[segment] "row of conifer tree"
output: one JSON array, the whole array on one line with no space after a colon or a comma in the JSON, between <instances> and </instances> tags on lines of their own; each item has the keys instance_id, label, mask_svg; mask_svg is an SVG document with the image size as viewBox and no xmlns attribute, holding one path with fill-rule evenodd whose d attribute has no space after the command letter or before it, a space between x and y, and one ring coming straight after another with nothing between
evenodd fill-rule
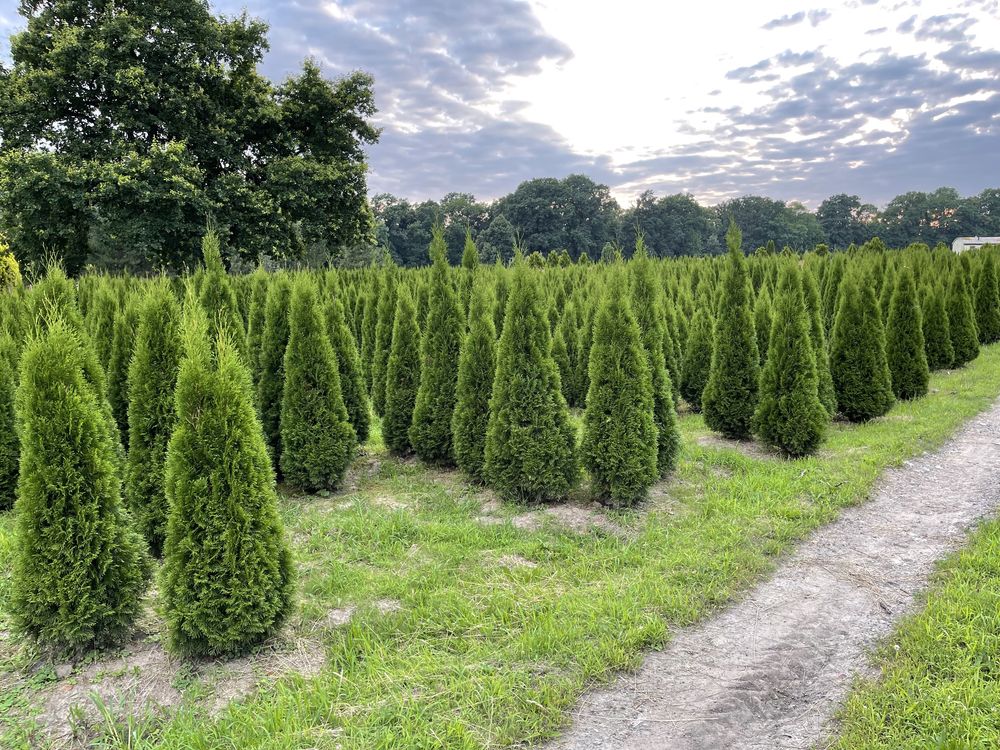
<instances>
[{"instance_id":1,"label":"row of conifer tree","mask_svg":"<svg viewBox=\"0 0 1000 750\"><path fill-rule=\"evenodd\" d=\"M508 499L538 503L566 497L586 472L594 497L618 506L633 505L676 464L679 448L677 413L683 402L724 438L757 438L794 458L815 452L832 418L865 421L885 414L894 401L926 394L930 370L963 365L1000 337L1000 306L994 250L954 255L948 248L857 249L849 253L765 254L745 257L734 225L725 257L661 261L649 258L640 240L630 261L539 268L516 255L512 267L481 266L470 238L460 269L448 267L442 231L433 233L430 267L226 274L215 236L206 235L203 267L187 277L144 279L90 274L72 282L55 266L29 287L14 283L0 297L0 505L16 504L17 543L11 608L18 627L48 645L79 648L120 638L138 614L157 556L162 607L174 648L193 655L242 651L275 631L290 608L294 572L278 513L276 479L304 493L337 489L358 449L378 428L387 450L436 465L455 466ZM571 409L583 409L579 441Z\"/></svg>"}]
</instances>

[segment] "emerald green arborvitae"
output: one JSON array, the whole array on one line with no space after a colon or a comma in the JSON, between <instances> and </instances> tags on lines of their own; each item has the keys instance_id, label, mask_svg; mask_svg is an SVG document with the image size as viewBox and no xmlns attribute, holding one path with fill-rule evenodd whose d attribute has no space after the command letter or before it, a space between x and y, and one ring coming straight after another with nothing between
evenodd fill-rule
<instances>
[{"instance_id":1,"label":"emerald green arborvitae","mask_svg":"<svg viewBox=\"0 0 1000 750\"><path fill-rule=\"evenodd\" d=\"M549 331L536 272L529 268L524 260L517 259L513 270L502 333L497 350L497 365L492 392L485 453L484 473L488 483L504 497L527 502L547 501L564 497L575 484L579 473L575 432L569 420L568 409L562 394L557 367L551 357Z\"/></svg>"},{"instance_id":2,"label":"emerald green arborvitae","mask_svg":"<svg viewBox=\"0 0 1000 750\"><path fill-rule=\"evenodd\" d=\"M289 337L288 312L291 295L291 282L288 274L280 273L272 278L267 295L264 330L260 355L260 377L257 400L266 441L276 471L280 470L281 441L280 428L281 403L285 381L284 362Z\"/></svg>"},{"instance_id":3,"label":"emerald green arborvitae","mask_svg":"<svg viewBox=\"0 0 1000 750\"><path fill-rule=\"evenodd\" d=\"M92 341L98 360L103 367L107 367L111 360L116 317L120 314L118 297L109 280L105 278L97 282L92 303L89 309L86 321L87 329Z\"/></svg>"},{"instance_id":4,"label":"emerald green arborvitae","mask_svg":"<svg viewBox=\"0 0 1000 750\"><path fill-rule=\"evenodd\" d=\"M387 365L390 352L392 332L396 307L396 280L390 268L386 273L378 301L374 345L372 355L372 405L378 415L384 415L387 377Z\"/></svg>"},{"instance_id":5,"label":"emerald green arborvitae","mask_svg":"<svg viewBox=\"0 0 1000 750\"><path fill-rule=\"evenodd\" d=\"M680 393L693 412L701 412L702 396L709 374L711 364L713 333L713 320L706 301L696 311L690 326L687 341L687 346L682 365Z\"/></svg>"},{"instance_id":6,"label":"emerald green arborvitae","mask_svg":"<svg viewBox=\"0 0 1000 750\"><path fill-rule=\"evenodd\" d=\"M361 340L360 353L366 388L370 395L372 388L372 377L378 308L378 288L377 279L374 288L364 293L363 300L363 309L361 325Z\"/></svg>"},{"instance_id":7,"label":"emerald green arborvitae","mask_svg":"<svg viewBox=\"0 0 1000 750\"><path fill-rule=\"evenodd\" d=\"M632 506L644 498L647 490L657 477L657 430L654 420L653 386L648 355L643 345L640 329L632 313L628 294L619 269L614 268L595 319L593 342L590 358L590 379L581 449L583 464L590 474L593 490L599 499L616 506Z\"/></svg>"},{"instance_id":8,"label":"emerald green arborvitae","mask_svg":"<svg viewBox=\"0 0 1000 750\"><path fill-rule=\"evenodd\" d=\"M945 302L945 291L937 284L924 286L922 294L923 329L927 362L930 370L934 371L951 367L954 360L954 352L951 341L949 322Z\"/></svg>"},{"instance_id":9,"label":"emerald green arborvitae","mask_svg":"<svg viewBox=\"0 0 1000 750\"><path fill-rule=\"evenodd\" d=\"M151 568L145 547L121 502L120 463L110 422L85 371L85 344L74 327L50 318L47 331L29 343L22 356L16 399L17 424L21 448L20 475L15 509L16 529L10 608L16 626L45 645L58 649L81 649L118 640L125 635L140 612Z\"/></svg>"},{"instance_id":10,"label":"emerald green arborvitae","mask_svg":"<svg viewBox=\"0 0 1000 750\"><path fill-rule=\"evenodd\" d=\"M732 222L726 236L729 249L723 274L719 313L716 321L710 372L702 397L702 407L707 427L729 438L746 439L751 435L751 425L758 398L759 358L750 301L750 284L745 259L740 249L741 237L738 229Z\"/></svg>"},{"instance_id":11,"label":"emerald green arborvitae","mask_svg":"<svg viewBox=\"0 0 1000 750\"><path fill-rule=\"evenodd\" d=\"M455 406L459 355L465 327L465 319L450 280L443 230L439 227L435 229L430 251L432 262L428 317L421 341L420 382L410 432L410 442L415 452L421 459L430 463L448 465L454 463L452 432L452 419Z\"/></svg>"},{"instance_id":12,"label":"emerald green arborvitae","mask_svg":"<svg viewBox=\"0 0 1000 750\"><path fill-rule=\"evenodd\" d=\"M259 386L261 374L261 352L263 344L266 321L266 307L269 287L267 274L262 268L258 268L251 276L251 295L247 326L248 358L252 379L255 389L255 399L259 392Z\"/></svg>"},{"instance_id":13,"label":"emerald green arborvitae","mask_svg":"<svg viewBox=\"0 0 1000 750\"><path fill-rule=\"evenodd\" d=\"M469 311L473 284L479 264L479 253L470 231L467 227L461 263L462 268L461 285L461 300L463 313L467 318Z\"/></svg>"},{"instance_id":14,"label":"emerald green arborvitae","mask_svg":"<svg viewBox=\"0 0 1000 750\"><path fill-rule=\"evenodd\" d=\"M951 275L947 310L949 322L949 330L953 351L953 366L960 367L975 359L979 353L979 343L974 310L965 273L961 265L956 263Z\"/></svg>"},{"instance_id":15,"label":"emerald green arborvitae","mask_svg":"<svg viewBox=\"0 0 1000 750\"><path fill-rule=\"evenodd\" d=\"M653 401L653 417L657 432L657 474L663 477L675 468L680 443L672 383L666 367L664 356L664 313L662 288L653 275L652 265L645 248L641 234L636 243L636 249L631 263L633 308L650 373Z\"/></svg>"},{"instance_id":16,"label":"emerald green arborvitae","mask_svg":"<svg viewBox=\"0 0 1000 750\"><path fill-rule=\"evenodd\" d=\"M339 297L332 297L325 306L327 333L334 351L339 371L341 391L350 422L353 427L359 444L363 444L368 439L370 428L370 403L364 381L356 340L346 322L344 309Z\"/></svg>"},{"instance_id":17,"label":"emerald green arborvitae","mask_svg":"<svg viewBox=\"0 0 1000 750\"><path fill-rule=\"evenodd\" d=\"M223 264L218 235L214 231L210 231L203 237L202 246L204 263L199 290L199 298L208 318L210 341L217 341L219 330L224 330L240 356L248 362L248 347L244 322L233 286Z\"/></svg>"},{"instance_id":18,"label":"emerald green arborvitae","mask_svg":"<svg viewBox=\"0 0 1000 750\"><path fill-rule=\"evenodd\" d=\"M892 294L888 314L886 332L886 353L890 371L893 391L896 398L906 400L926 395L928 388L929 372L922 326L922 314L918 302L912 270L904 265L895 276L895 288Z\"/></svg>"},{"instance_id":19,"label":"emerald green arborvitae","mask_svg":"<svg viewBox=\"0 0 1000 750\"><path fill-rule=\"evenodd\" d=\"M885 339L877 302L871 287L861 276L864 270L853 269L843 277L840 286L840 298L831 338L830 364L839 410L851 422L862 422L885 414L891 407L894 401L891 383L891 377L885 352Z\"/></svg>"},{"instance_id":20,"label":"emerald green arborvitae","mask_svg":"<svg viewBox=\"0 0 1000 750\"><path fill-rule=\"evenodd\" d=\"M13 506L15 500L19 468L19 443L16 430L14 404L17 381L16 368L18 354L16 342L6 330L0 333L0 511L7 510Z\"/></svg>"},{"instance_id":21,"label":"emerald green arborvitae","mask_svg":"<svg viewBox=\"0 0 1000 750\"><path fill-rule=\"evenodd\" d=\"M131 294L114 322L114 331L110 361L107 366L107 384L108 398L121 438L123 446L128 444L128 416L129 394L128 372L134 348L139 314L139 300Z\"/></svg>"},{"instance_id":22,"label":"emerald green arborvitae","mask_svg":"<svg viewBox=\"0 0 1000 750\"><path fill-rule=\"evenodd\" d=\"M804 297L810 320L810 336L815 354L819 397L824 406L830 419L837 413L836 394L830 370L829 357L817 282L812 273L806 271L802 276Z\"/></svg>"},{"instance_id":23,"label":"emerald green arborvitae","mask_svg":"<svg viewBox=\"0 0 1000 750\"><path fill-rule=\"evenodd\" d=\"M672 384L676 392L679 392L682 377L681 370L681 363L682 359L681 350L678 344L678 322L674 304L670 299L665 297L663 306L664 314L664 327L663 348L665 364ZM678 406L679 399L675 393L675 407Z\"/></svg>"},{"instance_id":24,"label":"emerald green arborvitae","mask_svg":"<svg viewBox=\"0 0 1000 750\"><path fill-rule=\"evenodd\" d=\"M459 362L456 401L452 427L456 464L471 477L480 481L484 478L485 443L489 416L489 404L495 372L496 333L492 317L493 300L491 290L485 277L480 274L475 280L470 301L469 314L469 330L463 341Z\"/></svg>"},{"instance_id":25,"label":"emerald green arborvitae","mask_svg":"<svg viewBox=\"0 0 1000 750\"><path fill-rule=\"evenodd\" d=\"M412 448L409 437L420 378L420 335L416 317L416 309L409 291L404 285L398 290L391 340L390 354L387 365L387 380L385 412L382 424L383 439L388 449L397 454L408 454Z\"/></svg>"},{"instance_id":26,"label":"emerald green arborvitae","mask_svg":"<svg viewBox=\"0 0 1000 750\"><path fill-rule=\"evenodd\" d=\"M823 302L824 322L826 330L831 332L836 317L840 294L840 286L842 282L846 263L844 254L837 253L829 256L826 273L823 279Z\"/></svg>"},{"instance_id":27,"label":"emerald green arborvitae","mask_svg":"<svg viewBox=\"0 0 1000 750\"><path fill-rule=\"evenodd\" d=\"M767 361L761 374L760 397L753 423L755 433L765 442L777 448L788 456L797 457L812 454L821 442L829 416L819 397L816 353L809 333L811 325L803 294L800 271L795 263L785 262L782 268L774 303L774 314L770 332Z\"/></svg>"},{"instance_id":28,"label":"emerald green arborvitae","mask_svg":"<svg viewBox=\"0 0 1000 750\"><path fill-rule=\"evenodd\" d=\"M174 395L182 350L179 305L165 280L152 286L140 305L135 348L128 374L130 400L128 408L129 444L125 475L125 495L127 504L154 555L161 555L169 510L164 483L167 446L176 422Z\"/></svg>"},{"instance_id":29,"label":"emerald green arborvitae","mask_svg":"<svg viewBox=\"0 0 1000 750\"><path fill-rule=\"evenodd\" d=\"M199 306L187 303L183 327L184 349L176 391L177 424L169 443L166 468L166 486L170 509L159 588L172 646L181 653L192 655L230 654L246 650L275 632L289 612L293 585L292 560L277 509L277 494L261 426L254 406L249 372L224 329L214 346L209 342L207 322Z\"/></svg>"},{"instance_id":30,"label":"emerald green arborvitae","mask_svg":"<svg viewBox=\"0 0 1000 750\"><path fill-rule=\"evenodd\" d=\"M766 361L771 329L772 303L771 296L765 285L758 294L754 304L754 326L756 334L760 363L762 367Z\"/></svg>"},{"instance_id":31,"label":"emerald green arborvitae","mask_svg":"<svg viewBox=\"0 0 1000 750\"><path fill-rule=\"evenodd\" d=\"M354 454L357 443L355 431L349 420L341 391L340 376L335 354L326 332L326 324L319 305L314 284L308 276L299 275L294 283L289 312L289 338L284 361L285 376L280 418L281 440L281 467L284 478L293 487L308 492L337 489Z\"/></svg>"},{"instance_id":32,"label":"emerald green arborvitae","mask_svg":"<svg viewBox=\"0 0 1000 750\"><path fill-rule=\"evenodd\" d=\"M980 344L992 344L1000 339L1000 292L998 286L997 273L993 254L984 254L978 276L975 293L975 314Z\"/></svg>"}]
</instances>

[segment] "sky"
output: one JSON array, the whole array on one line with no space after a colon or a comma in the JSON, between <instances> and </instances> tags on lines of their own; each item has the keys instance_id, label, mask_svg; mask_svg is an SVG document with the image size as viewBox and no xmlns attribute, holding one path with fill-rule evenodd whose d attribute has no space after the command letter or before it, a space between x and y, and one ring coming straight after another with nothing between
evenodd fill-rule
<instances>
[{"instance_id":1,"label":"sky","mask_svg":"<svg viewBox=\"0 0 1000 750\"><path fill-rule=\"evenodd\" d=\"M750 193L815 205L831 194L846 192L881 206L900 192L954 186L965 196L1000 185L1000 0L689 0L685 2L562 0L214 0L213 9L228 15L246 11L269 22L271 47L262 70L277 81L298 70L305 56L314 57L331 78L360 68L373 74L381 140L369 149L369 192L389 192L414 200L437 199L449 192L469 192L482 200L500 197L525 179L583 173L608 186L624 207L647 188L658 195L685 192L708 204ZM0 37L19 27L16 0L0 0Z\"/></svg>"}]
</instances>

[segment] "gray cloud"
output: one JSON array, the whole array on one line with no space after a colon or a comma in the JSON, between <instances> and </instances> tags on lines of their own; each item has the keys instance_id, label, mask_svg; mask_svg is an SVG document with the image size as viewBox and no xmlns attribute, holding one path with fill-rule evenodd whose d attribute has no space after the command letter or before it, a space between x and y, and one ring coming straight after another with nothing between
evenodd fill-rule
<instances>
[{"instance_id":1,"label":"gray cloud","mask_svg":"<svg viewBox=\"0 0 1000 750\"><path fill-rule=\"evenodd\" d=\"M793 14L781 16L765 23L761 28L768 30L792 26L802 23L806 19L806 14L803 10Z\"/></svg>"}]
</instances>

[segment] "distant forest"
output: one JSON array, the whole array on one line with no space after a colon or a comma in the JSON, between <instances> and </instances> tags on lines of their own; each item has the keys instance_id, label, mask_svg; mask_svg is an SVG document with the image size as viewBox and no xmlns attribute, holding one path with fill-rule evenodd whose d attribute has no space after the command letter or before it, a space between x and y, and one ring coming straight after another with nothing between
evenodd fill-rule
<instances>
[{"instance_id":1,"label":"distant forest","mask_svg":"<svg viewBox=\"0 0 1000 750\"><path fill-rule=\"evenodd\" d=\"M438 201L411 202L385 193L372 198L379 246L387 248L396 263L407 266L426 264L433 225L439 221L445 228L450 261L459 262L468 228L485 262L509 259L515 239L527 252L567 251L574 262L583 252L596 261L607 248L620 248L627 258L634 244L636 230L642 231L649 252L661 257L719 253L725 249L724 236L731 216L743 231L743 247L748 253L772 243L778 251L787 246L799 252L824 244L835 251L879 237L888 247L902 247L918 241L932 246L965 235L1000 236L1000 188L987 189L975 196L963 197L953 188L943 187L929 193L913 191L898 195L881 210L854 195L840 194L827 198L813 212L801 204L752 195L727 200L715 206L702 206L688 193L657 197L650 190L641 194L634 205L624 210L611 195L610 189L581 174L562 179L542 178L523 182L515 191L493 202L480 202L468 193L450 193Z\"/></svg>"}]
</instances>

